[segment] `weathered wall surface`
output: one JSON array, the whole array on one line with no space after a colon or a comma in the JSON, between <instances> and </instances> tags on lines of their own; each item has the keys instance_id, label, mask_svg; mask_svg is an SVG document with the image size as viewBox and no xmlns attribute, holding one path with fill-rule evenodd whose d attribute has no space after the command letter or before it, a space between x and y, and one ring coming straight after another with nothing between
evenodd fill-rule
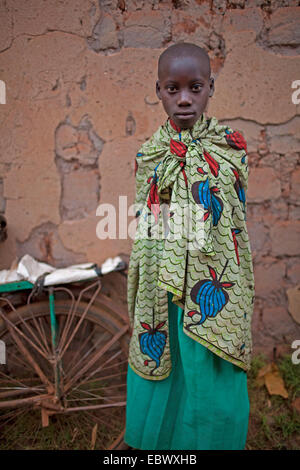
<instances>
[{"instance_id":1,"label":"weathered wall surface","mask_svg":"<svg viewBox=\"0 0 300 470\"><path fill-rule=\"evenodd\" d=\"M120 238L118 222L115 240L100 240L95 233L100 217L95 214L98 206L105 203L116 205L118 218L119 195L128 196L128 207L134 200L134 158L139 145L154 132L166 116L155 94L156 67L158 55L168 46L179 41L193 42L205 48L210 55L216 90L209 104L208 113L244 133L248 143L250 170L247 217L255 266L256 298L253 325L255 347L271 351L273 347L300 337L297 321L297 287L300 283L299 255L300 213L299 185L300 175L299 105L292 103L292 83L300 78L300 8L297 0L164 0L87 0L1 0L0 5L0 79L6 83L6 105L0 104L1 137L0 142L0 213L4 213L8 223L8 239L0 245L0 269L8 268L14 259L26 253L59 267L72 263L91 261L100 263L110 256L130 252L131 238Z\"/></svg>"}]
</instances>

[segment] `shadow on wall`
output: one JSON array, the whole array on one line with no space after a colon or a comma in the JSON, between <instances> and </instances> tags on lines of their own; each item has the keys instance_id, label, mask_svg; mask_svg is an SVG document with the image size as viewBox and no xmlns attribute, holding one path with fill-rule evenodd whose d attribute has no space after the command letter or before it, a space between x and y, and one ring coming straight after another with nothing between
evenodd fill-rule
<instances>
[{"instance_id":1,"label":"shadow on wall","mask_svg":"<svg viewBox=\"0 0 300 470\"><path fill-rule=\"evenodd\" d=\"M3 216L5 215L0 214L0 242L4 242L7 238L7 222L5 217Z\"/></svg>"}]
</instances>

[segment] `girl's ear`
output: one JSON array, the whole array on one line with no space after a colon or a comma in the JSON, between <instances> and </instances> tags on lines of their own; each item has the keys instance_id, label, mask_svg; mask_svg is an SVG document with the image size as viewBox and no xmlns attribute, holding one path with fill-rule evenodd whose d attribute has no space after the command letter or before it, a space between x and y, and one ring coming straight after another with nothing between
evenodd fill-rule
<instances>
[{"instance_id":1,"label":"girl's ear","mask_svg":"<svg viewBox=\"0 0 300 470\"><path fill-rule=\"evenodd\" d=\"M156 83L156 94L159 99L160 100L161 100L160 85L159 80L157 80Z\"/></svg>"},{"instance_id":2,"label":"girl's ear","mask_svg":"<svg viewBox=\"0 0 300 470\"><path fill-rule=\"evenodd\" d=\"M212 76L210 79L210 88L209 97L212 97L214 93L215 89L214 84L214 79Z\"/></svg>"}]
</instances>

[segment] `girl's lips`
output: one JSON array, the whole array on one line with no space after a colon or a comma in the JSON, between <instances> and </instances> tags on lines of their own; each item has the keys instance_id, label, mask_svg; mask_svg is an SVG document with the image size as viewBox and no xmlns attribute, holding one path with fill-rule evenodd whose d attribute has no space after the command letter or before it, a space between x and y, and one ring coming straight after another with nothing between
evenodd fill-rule
<instances>
[{"instance_id":1,"label":"girl's lips","mask_svg":"<svg viewBox=\"0 0 300 470\"><path fill-rule=\"evenodd\" d=\"M193 118L195 115L195 113L189 113L181 114L177 113L179 114L175 114L176 118L183 120L185 120Z\"/></svg>"}]
</instances>

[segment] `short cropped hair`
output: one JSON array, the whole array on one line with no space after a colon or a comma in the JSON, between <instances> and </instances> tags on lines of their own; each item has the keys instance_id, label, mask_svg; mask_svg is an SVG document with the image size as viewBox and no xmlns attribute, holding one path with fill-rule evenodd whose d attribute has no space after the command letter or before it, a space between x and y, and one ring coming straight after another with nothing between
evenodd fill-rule
<instances>
[{"instance_id":1,"label":"short cropped hair","mask_svg":"<svg viewBox=\"0 0 300 470\"><path fill-rule=\"evenodd\" d=\"M183 57L187 55L193 56L199 58L202 62L205 68L207 69L208 77L210 77L211 73L210 60L209 56L205 49L192 43L186 43L182 42L170 46L164 51L162 53L159 58L158 63L158 78L160 77L160 73L163 65L166 61L174 58Z\"/></svg>"}]
</instances>

